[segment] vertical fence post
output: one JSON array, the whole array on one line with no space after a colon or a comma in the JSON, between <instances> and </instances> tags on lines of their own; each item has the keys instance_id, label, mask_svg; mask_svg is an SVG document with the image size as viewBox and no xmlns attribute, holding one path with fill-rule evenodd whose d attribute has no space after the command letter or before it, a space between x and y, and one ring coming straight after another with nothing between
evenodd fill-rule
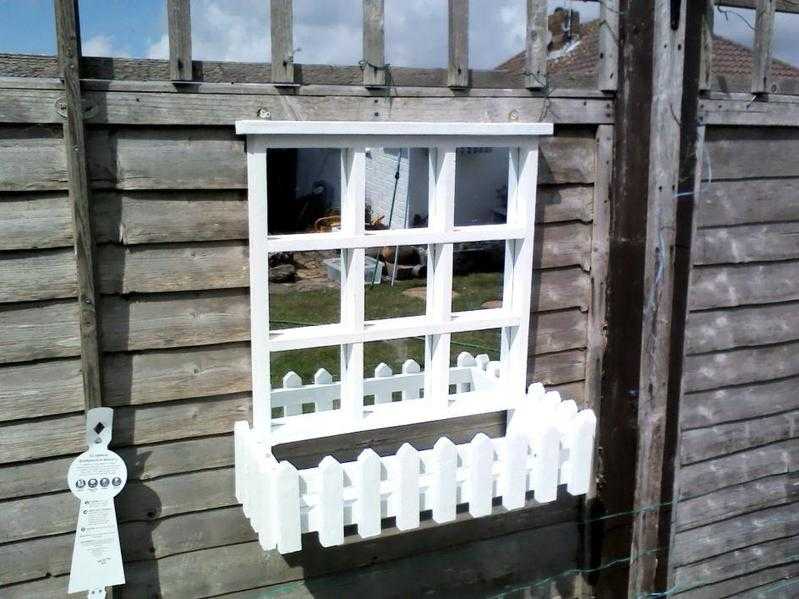
<instances>
[{"instance_id":1,"label":"vertical fence post","mask_svg":"<svg viewBox=\"0 0 799 599\"><path fill-rule=\"evenodd\" d=\"M618 61L619 27L620 19L619 0L604 0L600 5L599 55L598 90L611 92L618 89Z\"/></svg>"},{"instance_id":2,"label":"vertical fence post","mask_svg":"<svg viewBox=\"0 0 799 599\"><path fill-rule=\"evenodd\" d=\"M774 25L775 21L776 0L758 0L757 4L753 53L752 94L768 93L770 89L770 76L769 72L772 58L772 49Z\"/></svg>"},{"instance_id":3,"label":"vertical fence post","mask_svg":"<svg viewBox=\"0 0 799 599\"><path fill-rule=\"evenodd\" d=\"M704 0L705 4L701 25L700 36L699 91L707 91L711 89L712 83L712 56L713 40L714 20L715 16L713 0Z\"/></svg>"},{"instance_id":4,"label":"vertical fence post","mask_svg":"<svg viewBox=\"0 0 799 599\"><path fill-rule=\"evenodd\" d=\"M81 56L78 0L55 0L55 18L60 75L64 85L64 101L66 112L63 129L68 177L68 187L72 214L77 280L80 327L81 364L83 379L84 402L87 411L102 405L101 367L99 343L99 329L95 290L94 241L89 190L83 108L80 87L80 68Z\"/></svg>"},{"instance_id":5,"label":"vertical fence post","mask_svg":"<svg viewBox=\"0 0 799 599\"><path fill-rule=\"evenodd\" d=\"M544 89L547 85L547 43L548 21L548 4L546 0L527 0L526 41L525 86L530 89Z\"/></svg>"},{"instance_id":6,"label":"vertical fence post","mask_svg":"<svg viewBox=\"0 0 799 599\"><path fill-rule=\"evenodd\" d=\"M468 36L469 8L469 0L448 0L448 28L449 48L448 87L464 88L469 86L469 59Z\"/></svg>"},{"instance_id":7,"label":"vertical fence post","mask_svg":"<svg viewBox=\"0 0 799 599\"><path fill-rule=\"evenodd\" d=\"M385 56L384 15L384 0L363 0L363 82L365 87L381 87L387 84Z\"/></svg>"},{"instance_id":8,"label":"vertical fence post","mask_svg":"<svg viewBox=\"0 0 799 599\"><path fill-rule=\"evenodd\" d=\"M270 8L271 50L271 61L272 83L277 84L294 84L293 29L293 0L271 0Z\"/></svg>"},{"instance_id":9,"label":"vertical fence post","mask_svg":"<svg viewBox=\"0 0 799 599\"><path fill-rule=\"evenodd\" d=\"M190 4L190 0L167 0L169 44L169 56L170 78L174 81L190 81L193 77L192 65Z\"/></svg>"}]
</instances>

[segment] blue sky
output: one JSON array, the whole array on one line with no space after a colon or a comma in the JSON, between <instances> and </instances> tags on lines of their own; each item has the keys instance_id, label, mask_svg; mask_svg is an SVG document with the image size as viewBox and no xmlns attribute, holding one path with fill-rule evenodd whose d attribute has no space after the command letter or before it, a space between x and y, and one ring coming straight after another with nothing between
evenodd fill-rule
<instances>
[{"instance_id":1,"label":"blue sky","mask_svg":"<svg viewBox=\"0 0 799 599\"><path fill-rule=\"evenodd\" d=\"M84 55L121 56L163 58L167 52L165 0L80 0ZM200 59L256 61L268 60L268 0L192 0L192 18L194 57ZM295 0L295 54L297 62L343 64L356 64L361 54L361 0ZM387 60L396 65L433 67L446 65L446 0L386 0ZM473 67L490 68L523 48L523 19L526 0L471 0L470 51ZM55 47L52 0L0 0L0 52L52 54ZM778 15L774 55L799 65L799 15ZM753 11L728 9L728 18L717 13L716 32L751 47ZM597 17L598 4L577 0L550 1L550 10L559 5L579 9L583 22Z\"/></svg>"}]
</instances>

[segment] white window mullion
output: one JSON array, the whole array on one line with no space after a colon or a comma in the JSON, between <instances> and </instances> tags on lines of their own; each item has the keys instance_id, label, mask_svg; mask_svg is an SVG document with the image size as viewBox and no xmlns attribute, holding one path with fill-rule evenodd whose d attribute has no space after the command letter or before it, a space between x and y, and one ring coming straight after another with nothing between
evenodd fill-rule
<instances>
[{"instance_id":1,"label":"white window mullion","mask_svg":"<svg viewBox=\"0 0 799 599\"><path fill-rule=\"evenodd\" d=\"M507 221L527 225L525 238L508 240L506 244L503 295L503 309L519 319L519 326L503 327L501 342L501 378L503 387L507 393L520 396L525 392L526 381L531 292L537 170L538 166L538 140L534 140L524 146L510 149Z\"/></svg>"},{"instance_id":2,"label":"white window mullion","mask_svg":"<svg viewBox=\"0 0 799 599\"><path fill-rule=\"evenodd\" d=\"M346 235L363 235L365 228L365 150L362 146L342 150L341 232ZM353 248L341 250L341 323L346 333L355 334L363 332L365 303L364 292L365 248ZM363 384L364 352L363 342L341 344L341 410L345 419L353 421L360 420L363 416Z\"/></svg>"},{"instance_id":3,"label":"white window mullion","mask_svg":"<svg viewBox=\"0 0 799 599\"><path fill-rule=\"evenodd\" d=\"M443 236L452 231L454 224L455 180L456 164L456 149L453 145L430 149L429 166L429 208L428 228ZM433 322L445 322L451 319L453 253L454 247L452 243L437 243L428 245L426 304L426 316ZM448 406L449 385L450 333L427 335L425 341L425 400L433 409L444 409Z\"/></svg>"},{"instance_id":4,"label":"white window mullion","mask_svg":"<svg viewBox=\"0 0 799 599\"><path fill-rule=\"evenodd\" d=\"M266 147L261 136L247 135L248 210L249 228L251 344L253 415L254 429L267 441L271 433L270 360L268 343L269 331L268 249L267 244L268 225L267 220L267 172Z\"/></svg>"}]
</instances>

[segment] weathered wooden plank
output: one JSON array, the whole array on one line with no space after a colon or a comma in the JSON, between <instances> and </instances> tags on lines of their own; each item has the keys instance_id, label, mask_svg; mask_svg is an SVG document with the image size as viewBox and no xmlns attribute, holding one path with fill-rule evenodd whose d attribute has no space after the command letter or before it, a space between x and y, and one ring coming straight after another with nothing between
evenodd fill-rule
<instances>
[{"instance_id":1,"label":"weathered wooden plank","mask_svg":"<svg viewBox=\"0 0 799 599\"><path fill-rule=\"evenodd\" d=\"M685 431L682 434L680 457L682 463L687 464L720 456L731 453L796 437L799 423L799 410L756 419L717 425L710 427Z\"/></svg>"},{"instance_id":2,"label":"weathered wooden plank","mask_svg":"<svg viewBox=\"0 0 799 599\"><path fill-rule=\"evenodd\" d=\"M0 303L55 299L77 296L77 280L76 261L74 249L60 249L30 252L4 253L0 256Z\"/></svg>"},{"instance_id":3,"label":"weathered wooden plank","mask_svg":"<svg viewBox=\"0 0 799 599\"><path fill-rule=\"evenodd\" d=\"M548 73L547 64L548 26L548 8L546 0L527 0L525 36L525 86L530 89L542 89L547 87L547 79Z\"/></svg>"},{"instance_id":4,"label":"weathered wooden plank","mask_svg":"<svg viewBox=\"0 0 799 599\"><path fill-rule=\"evenodd\" d=\"M699 353L744 347L787 342L799 339L799 305L795 302L788 303L729 309L695 312L689 315L686 331L686 353Z\"/></svg>"},{"instance_id":5,"label":"weathered wooden plank","mask_svg":"<svg viewBox=\"0 0 799 599\"><path fill-rule=\"evenodd\" d=\"M232 430L235 421L248 418L251 402L249 394L233 394L229 395L127 408L120 408L115 411L114 440L117 446L157 442L224 433ZM79 415L3 424L3 434L0 440L0 463L11 463L81 452L85 447L85 418Z\"/></svg>"},{"instance_id":6,"label":"weathered wooden plank","mask_svg":"<svg viewBox=\"0 0 799 599\"><path fill-rule=\"evenodd\" d=\"M0 306L0 363L24 361L46 358L76 356L80 355L78 312L77 303L73 300L41 303L31 303Z\"/></svg>"},{"instance_id":7,"label":"weathered wooden plank","mask_svg":"<svg viewBox=\"0 0 799 599\"><path fill-rule=\"evenodd\" d=\"M183 474L200 470L233 466L233 442L231 432L221 435L147 445L147 444L116 449L128 468L128 480L147 480L173 474ZM68 490L64 474L75 457L69 456L11 465L7 465L0 469L0 499L9 499Z\"/></svg>"},{"instance_id":8,"label":"weathered wooden plank","mask_svg":"<svg viewBox=\"0 0 799 599\"><path fill-rule=\"evenodd\" d=\"M799 552L799 537L789 537L729 552L722 555L676 569L675 586L679 589L692 589L698 587L700 593L706 592L701 587L724 581L737 579L767 567L781 566L796 561L796 556ZM771 577L759 580L751 586L741 585L737 590L742 591L769 582L781 579L772 573ZM736 592L722 593L717 587L712 595L699 594L700 597L714 597L731 596ZM799 564L796 564L796 571L799 572Z\"/></svg>"},{"instance_id":9,"label":"weathered wooden plank","mask_svg":"<svg viewBox=\"0 0 799 599\"><path fill-rule=\"evenodd\" d=\"M681 427L686 428L699 428L736 420L749 419L799 409L799 376L775 381L770 380L759 384L684 394L681 406Z\"/></svg>"},{"instance_id":10,"label":"weathered wooden plank","mask_svg":"<svg viewBox=\"0 0 799 599\"><path fill-rule=\"evenodd\" d=\"M270 12L271 66L272 81L277 84L284 83L294 83L294 56L293 33L293 0L270 0Z\"/></svg>"},{"instance_id":11,"label":"weathered wooden plank","mask_svg":"<svg viewBox=\"0 0 799 599\"><path fill-rule=\"evenodd\" d=\"M168 0L167 5L169 46L169 62L170 78L174 81L190 81L192 77L192 57L190 4L189 0Z\"/></svg>"},{"instance_id":12,"label":"weathered wooden plank","mask_svg":"<svg viewBox=\"0 0 799 599\"><path fill-rule=\"evenodd\" d=\"M68 200L65 194L38 194L0 197L0 250L34 249L72 246L72 232L71 217Z\"/></svg>"},{"instance_id":13,"label":"weathered wooden plank","mask_svg":"<svg viewBox=\"0 0 799 599\"><path fill-rule=\"evenodd\" d=\"M453 88L464 88L469 86L469 0L448 0L448 47L449 55L447 85Z\"/></svg>"},{"instance_id":14,"label":"weathered wooden plank","mask_svg":"<svg viewBox=\"0 0 799 599\"><path fill-rule=\"evenodd\" d=\"M689 301L691 310L741 306L749 304L763 304L799 300L799 260L764 264L716 266L693 268Z\"/></svg>"},{"instance_id":15,"label":"weathered wooden plank","mask_svg":"<svg viewBox=\"0 0 799 599\"><path fill-rule=\"evenodd\" d=\"M722 455L715 459L681 467L680 473L680 500L689 499L716 490L764 477L796 471L799 466L799 447L794 438L755 448L742 451L729 455Z\"/></svg>"},{"instance_id":16,"label":"weathered wooden plank","mask_svg":"<svg viewBox=\"0 0 799 599\"><path fill-rule=\"evenodd\" d=\"M758 101L752 102L750 93L748 99L731 99L727 98L710 100L701 103L699 119L702 124L709 125L763 127L791 127L796 125L799 108L796 104L782 101L771 101L773 92L796 95L799 91L799 79L773 78L770 84L770 101L766 102ZM715 87L727 89L736 89L735 82L721 76L711 84ZM737 89L748 88L749 84L739 86Z\"/></svg>"},{"instance_id":17,"label":"weathered wooden plank","mask_svg":"<svg viewBox=\"0 0 799 599\"><path fill-rule=\"evenodd\" d=\"M707 148L714 180L725 179L737 179L767 177L791 177L799 176L799 166L794 159L799 151L799 129L784 127L714 127L709 129Z\"/></svg>"},{"instance_id":18,"label":"weathered wooden plank","mask_svg":"<svg viewBox=\"0 0 799 599\"><path fill-rule=\"evenodd\" d=\"M93 195L96 241L122 243L127 245L246 239L248 234L246 195L243 190L135 191L98 192ZM71 246L72 240L68 200L65 194L57 193L14 195L0 201L0 250L18 250ZM537 222L592 221L592 199L593 189L591 185L541 186L537 196Z\"/></svg>"},{"instance_id":19,"label":"weathered wooden plank","mask_svg":"<svg viewBox=\"0 0 799 599\"><path fill-rule=\"evenodd\" d=\"M795 202L799 194L799 179L787 178L785 179L759 179L735 181L715 181L711 183L704 182L699 199L700 207L698 211L699 226L728 226L752 223L799 220L799 203Z\"/></svg>"},{"instance_id":20,"label":"weathered wooden plank","mask_svg":"<svg viewBox=\"0 0 799 599\"><path fill-rule=\"evenodd\" d=\"M712 0L702 0L705 4L700 27L700 37L699 42L700 46L699 80L699 90L704 93L712 88L712 60L715 7Z\"/></svg>"},{"instance_id":21,"label":"weathered wooden plank","mask_svg":"<svg viewBox=\"0 0 799 599\"><path fill-rule=\"evenodd\" d=\"M80 361L75 359L30 363L0 367L0 421L5 421L45 416L80 411L84 408L82 378Z\"/></svg>"},{"instance_id":22,"label":"weathered wooden plank","mask_svg":"<svg viewBox=\"0 0 799 599\"><path fill-rule=\"evenodd\" d=\"M540 382L547 386L552 385L583 380L585 373L585 352L581 350L571 350L566 352L528 356L527 383Z\"/></svg>"},{"instance_id":23,"label":"weathered wooden plank","mask_svg":"<svg viewBox=\"0 0 799 599\"><path fill-rule=\"evenodd\" d=\"M699 587L689 586L688 594L680 593L674 596L687 597L694 599L716 599L720 597L735 597L739 599L761 599L765 597L781 596L773 594L779 592L788 593L794 593L799 575L799 562L794 562L774 567L767 567L746 575L736 576L717 583ZM790 594L784 596L791 598Z\"/></svg>"},{"instance_id":24,"label":"weathered wooden plank","mask_svg":"<svg viewBox=\"0 0 799 599\"><path fill-rule=\"evenodd\" d=\"M363 85L367 87L381 87L387 84L385 55L384 8L384 0L363 0Z\"/></svg>"},{"instance_id":25,"label":"weathered wooden plank","mask_svg":"<svg viewBox=\"0 0 799 599\"><path fill-rule=\"evenodd\" d=\"M734 7L739 8L749 8L753 9L757 8L758 0L719 0L717 4L720 6ZM799 7L791 0L775 0L776 5L776 9L778 12L799 13Z\"/></svg>"},{"instance_id":26,"label":"weathered wooden plank","mask_svg":"<svg viewBox=\"0 0 799 599\"><path fill-rule=\"evenodd\" d=\"M620 36L620 9L618 0L604 0L600 6L599 56L598 77L598 89L603 91L614 92L618 89L618 51Z\"/></svg>"},{"instance_id":27,"label":"weathered wooden plank","mask_svg":"<svg viewBox=\"0 0 799 599\"><path fill-rule=\"evenodd\" d=\"M5 126L0 129L0 191L17 191L59 189L67 189L67 171L64 144L60 126ZM62 92L53 91L50 99L54 103ZM56 120L57 115L52 115L47 121L61 123L60 117Z\"/></svg>"},{"instance_id":28,"label":"weathered wooden plank","mask_svg":"<svg viewBox=\"0 0 799 599\"><path fill-rule=\"evenodd\" d=\"M799 375L799 341L753 348L738 349L707 354L694 355L686 357L684 367L683 384L686 392L698 391L733 385L739 385Z\"/></svg>"},{"instance_id":29,"label":"weathered wooden plank","mask_svg":"<svg viewBox=\"0 0 799 599\"><path fill-rule=\"evenodd\" d=\"M700 229L697 233L692 251L694 263L702 265L730 263L739 263L799 259L799 221L753 225L741 225L733 227L716 227L708 229Z\"/></svg>"},{"instance_id":30,"label":"weathered wooden plank","mask_svg":"<svg viewBox=\"0 0 799 599\"><path fill-rule=\"evenodd\" d=\"M672 552L672 558L678 566L694 562L737 549L777 539L799 534L799 511L794 503L769 508L680 533Z\"/></svg>"},{"instance_id":31,"label":"weathered wooden plank","mask_svg":"<svg viewBox=\"0 0 799 599\"><path fill-rule=\"evenodd\" d=\"M755 23L755 30L752 54L753 65L752 72L752 82L751 91L755 94L771 91L769 70L771 66L775 19L776 0L757 0L757 5Z\"/></svg>"}]
</instances>

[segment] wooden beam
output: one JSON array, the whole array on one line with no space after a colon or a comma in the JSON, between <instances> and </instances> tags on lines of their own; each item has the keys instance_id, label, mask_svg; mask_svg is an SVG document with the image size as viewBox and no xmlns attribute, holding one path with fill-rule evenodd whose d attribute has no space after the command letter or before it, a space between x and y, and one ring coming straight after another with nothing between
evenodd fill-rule
<instances>
[{"instance_id":1,"label":"wooden beam","mask_svg":"<svg viewBox=\"0 0 799 599\"><path fill-rule=\"evenodd\" d=\"M644 299L641 338L638 407L638 433L636 479L632 540L630 554L633 558L628 595L636 597L655 592L657 567L668 550L661 545L660 507L664 485L670 488L671 481L663 481L664 459L668 459L666 448L669 411L668 393L670 380L675 243L677 193L679 177L685 32L686 0L677 5L679 20L674 28L674 3L670 0L656 0L654 7L654 51L649 152L649 180L647 198L646 243L644 269Z\"/></svg>"},{"instance_id":2,"label":"wooden beam","mask_svg":"<svg viewBox=\"0 0 799 599\"><path fill-rule=\"evenodd\" d=\"M95 297L94 242L91 220L90 201L86 155L86 147L80 84L80 60L81 56L78 5L77 0L55 0L55 15L58 55L64 87L64 102L66 113L63 128L67 167L69 196L71 201L80 321L80 342L85 406L87 410L102 405L101 366L99 355L97 306Z\"/></svg>"},{"instance_id":3,"label":"wooden beam","mask_svg":"<svg viewBox=\"0 0 799 599\"><path fill-rule=\"evenodd\" d=\"M381 87L387 84L387 74L385 56L384 11L384 0L363 0L363 81L365 87Z\"/></svg>"},{"instance_id":4,"label":"wooden beam","mask_svg":"<svg viewBox=\"0 0 799 599\"><path fill-rule=\"evenodd\" d=\"M620 26L619 28L620 17L619 0L607 0L600 5L599 57L598 84L598 90L612 92L618 89L618 63L619 59L618 52Z\"/></svg>"},{"instance_id":5,"label":"wooden beam","mask_svg":"<svg viewBox=\"0 0 799 599\"><path fill-rule=\"evenodd\" d=\"M170 78L174 81L189 81L193 79L192 66L191 33L190 4L189 0L167 0L168 25L169 29L169 56Z\"/></svg>"},{"instance_id":6,"label":"wooden beam","mask_svg":"<svg viewBox=\"0 0 799 599\"><path fill-rule=\"evenodd\" d=\"M276 84L284 83L289 84L294 84L293 28L293 0L271 0L271 62L272 82Z\"/></svg>"},{"instance_id":7,"label":"wooden beam","mask_svg":"<svg viewBox=\"0 0 799 599\"><path fill-rule=\"evenodd\" d=\"M758 5L759 0L717 0L716 5L724 7L743 8L756 9ZM797 4L796 0L775 0L776 12L795 13L799 13L799 4Z\"/></svg>"},{"instance_id":8,"label":"wooden beam","mask_svg":"<svg viewBox=\"0 0 799 599\"><path fill-rule=\"evenodd\" d=\"M770 76L769 72L772 58L772 51L775 17L776 0L758 0L756 15L754 43L753 50L752 93L768 93L770 89Z\"/></svg>"},{"instance_id":9,"label":"wooden beam","mask_svg":"<svg viewBox=\"0 0 799 599\"><path fill-rule=\"evenodd\" d=\"M547 48L548 18L548 5L546 0L527 0L526 41L525 72L525 86L530 89L542 89L547 87Z\"/></svg>"},{"instance_id":10,"label":"wooden beam","mask_svg":"<svg viewBox=\"0 0 799 599\"><path fill-rule=\"evenodd\" d=\"M715 14L714 5L712 0L703 0L705 5L700 24L701 29L700 34L699 77L699 91L709 91L712 87L712 60L714 21Z\"/></svg>"},{"instance_id":11,"label":"wooden beam","mask_svg":"<svg viewBox=\"0 0 799 599\"><path fill-rule=\"evenodd\" d=\"M470 82L469 71L469 48L468 37L469 15L469 0L448 0L448 23L449 59L447 85L453 88L463 88L468 87Z\"/></svg>"}]
</instances>

